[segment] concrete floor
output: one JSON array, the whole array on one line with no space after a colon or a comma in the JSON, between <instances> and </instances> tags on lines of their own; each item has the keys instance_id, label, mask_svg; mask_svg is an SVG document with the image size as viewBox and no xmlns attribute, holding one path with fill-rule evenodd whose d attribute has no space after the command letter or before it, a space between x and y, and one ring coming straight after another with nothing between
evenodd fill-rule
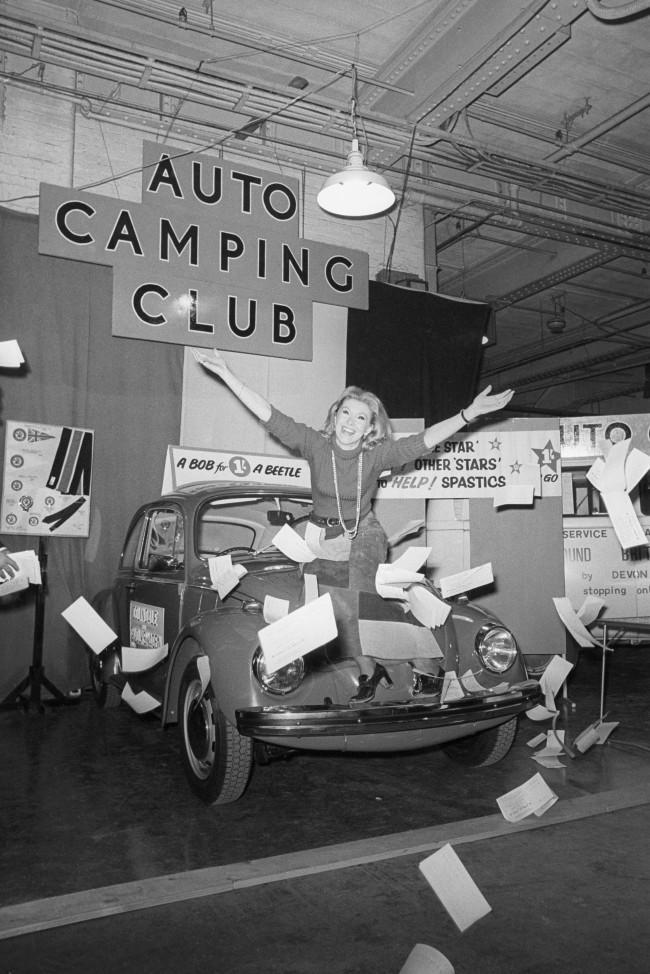
<instances>
[{"instance_id":1,"label":"concrete floor","mask_svg":"<svg viewBox=\"0 0 650 974\"><path fill-rule=\"evenodd\" d=\"M484 974L516 972L647 972L650 968L648 914L650 765L650 647L619 648L608 660L606 710L620 725L609 740L555 770L538 767L526 742L544 727L523 718L514 748L502 764L479 770L456 767L438 750L393 756L303 755L255 769L248 791L238 803L213 810L202 805L184 783L175 731L162 732L154 718L139 718L126 708L99 712L86 693L77 705L0 713L2 832L0 902L0 974L97 971L182 974L189 971L285 974L398 974L415 942L430 944L447 956L457 972ZM418 863L446 841L451 844L490 905L491 912L461 934L418 869ZM561 723L569 740L599 716L600 659L583 653L568 685L569 697ZM500 815L495 799L539 772L560 798L545 816L510 826Z\"/></svg>"}]
</instances>

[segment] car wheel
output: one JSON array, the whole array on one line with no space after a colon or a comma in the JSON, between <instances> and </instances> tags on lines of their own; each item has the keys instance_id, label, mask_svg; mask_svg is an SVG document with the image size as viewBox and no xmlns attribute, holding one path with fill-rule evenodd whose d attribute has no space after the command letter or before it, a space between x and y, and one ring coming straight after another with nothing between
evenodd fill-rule
<instances>
[{"instance_id":1,"label":"car wheel","mask_svg":"<svg viewBox=\"0 0 650 974\"><path fill-rule=\"evenodd\" d=\"M95 702L99 708L114 708L119 706L121 702L121 692L116 686L109 682L105 682L102 675L102 662L100 656L89 650L89 668L91 688Z\"/></svg>"},{"instance_id":2,"label":"car wheel","mask_svg":"<svg viewBox=\"0 0 650 974\"><path fill-rule=\"evenodd\" d=\"M496 763L503 759L509 751L513 744L517 729L517 718L515 717L497 726L470 736L444 744L443 749L446 755L457 763L474 767L482 767Z\"/></svg>"},{"instance_id":3,"label":"car wheel","mask_svg":"<svg viewBox=\"0 0 650 974\"><path fill-rule=\"evenodd\" d=\"M218 707L211 684L202 692L201 680L195 662L191 661L187 666L182 677L179 699L179 725L181 737L183 766L191 788L207 804L227 804L240 798L247 786L252 766L253 744L251 739L241 736L233 725L228 721Z\"/></svg>"}]
</instances>

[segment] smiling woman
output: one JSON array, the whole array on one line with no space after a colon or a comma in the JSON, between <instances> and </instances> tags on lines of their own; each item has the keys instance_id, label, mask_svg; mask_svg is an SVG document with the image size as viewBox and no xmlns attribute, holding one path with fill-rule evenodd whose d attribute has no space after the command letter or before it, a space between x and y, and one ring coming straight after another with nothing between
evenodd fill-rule
<instances>
[{"instance_id":1,"label":"smiling woman","mask_svg":"<svg viewBox=\"0 0 650 974\"><path fill-rule=\"evenodd\" d=\"M378 566L387 560L388 545L385 532L371 509L379 478L385 471L400 468L434 449L436 445L454 434L480 415L502 408L511 398L512 390L491 396L489 387L476 397L471 404L459 413L416 434L394 440L386 411L378 396L354 386L348 386L330 407L323 429L318 431L280 412L258 393L248 387L232 373L221 353L215 350L212 356L198 357L202 366L222 380L248 409L262 422L270 433L309 462L314 507L305 534L305 540L317 558L309 566L323 582L360 591L375 592L375 578ZM372 700L379 680L388 678L384 668L365 655L357 658L361 675L356 700Z\"/></svg>"}]
</instances>

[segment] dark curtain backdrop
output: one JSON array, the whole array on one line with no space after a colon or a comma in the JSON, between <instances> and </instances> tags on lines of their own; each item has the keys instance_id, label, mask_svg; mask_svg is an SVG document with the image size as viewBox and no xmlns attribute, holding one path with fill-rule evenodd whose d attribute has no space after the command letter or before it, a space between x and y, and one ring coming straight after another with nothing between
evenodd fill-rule
<instances>
[{"instance_id":1,"label":"dark curtain backdrop","mask_svg":"<svg viewBox=\"0 0 650 974\"><path fill-rule=\"evenodd\" d=\"M181 404L183 347L119 338L111 335L112 269L38 254L38 218L0 208L0 338L17 338L27 362L20 371L0 369L0 430L3 460L6 419L83 427L96 431L89 539L49 538L44 649L45 675L63 692L88 684L84 646L59 614L81 594L90 601L97 592L108 585L116 569L126 528L137 505L160 493L166 446L179 441ZM0 700L4 698L27 673L32 656L34 601L33 590L0 600ZM5 534L0 527L0 537L13 550L38 549L39 537Z\"/></svg>"},{"instance_id":2,"label":"dark curtain backdrop","mask_svg":"<svg viewBox=\"0 0 650 974\"><path fill-rule=\"evenodd\" d=\"M490 310L488 305L465 302L421 291L370 281L369 310L351 309L348 314L346 383L371 390L382 400L390 416L397 418L424 418L426 426L444 419L470 403L476 393L482 346L481 341L486 328Z\"/></svg>"}]
</instances>

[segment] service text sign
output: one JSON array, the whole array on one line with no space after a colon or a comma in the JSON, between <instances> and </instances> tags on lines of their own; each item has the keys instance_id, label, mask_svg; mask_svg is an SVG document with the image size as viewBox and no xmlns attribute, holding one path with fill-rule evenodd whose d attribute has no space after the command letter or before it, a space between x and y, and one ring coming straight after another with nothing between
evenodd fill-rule
<instances>
[{"instance_id":1,"label":"service text sign","mask_svg":"<svg viewBox=\"0 0 650 974\"><path fill-rule=\"evenodd\" d=\"M205 153L192 153L146 141L143 145L142 203L127 202L109 197L42 183L40 188L39 253L113 266L113 335L301 360L312 360L312 302L349 307L368 308L368 253L305 239L299 233L299 182L294 178L225 161Z\"/></svg>"}]
</instances>

